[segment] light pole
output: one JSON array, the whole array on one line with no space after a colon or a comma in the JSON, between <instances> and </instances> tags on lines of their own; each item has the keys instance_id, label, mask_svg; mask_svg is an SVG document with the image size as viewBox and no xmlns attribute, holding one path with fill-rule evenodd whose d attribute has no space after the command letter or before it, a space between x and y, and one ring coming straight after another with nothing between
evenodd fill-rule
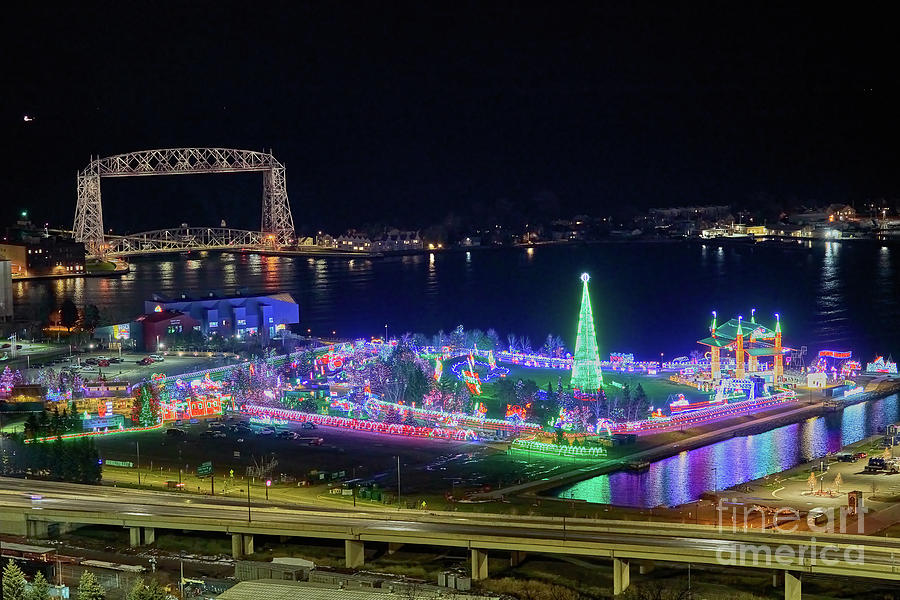
<instances>
[{"instance_id":1,"label":"light pole","mask_svg":"<svg viewBox=\"0 0 900 600\"><path fill-rule=\"evenodd\" d=\"M137 466L138 483L139 487L141 485L140 466L140 458L139 443L140 442L136 441L137 462L136 466Z\"/></svg>"},{"instance_id":2,"label":"light pole","mask_svg":"<svg viewBox=\"0 0 900 600\"><path fill-rule=\"evenodd\" d=\"M156 349L158 354L159 351L160 343L159 339L159 335L156 335L156 344L157 348Z\"/></svg>"},{"instance_id":3,"label":"light pole","mask_svg":"<svg viewBox=\"0 0 900 600\"><path fill-rule=\"evenodd\" d=\"M267 479L266 482L266 501L270 500L269 499L269 486L270 488L272 482L271 479Z\"/></svg>"},{"instance_id":4,"label":"light pole","mask_svg":"<svg viewBox=\"0 0 900 600\"><path fill-rule=\"evenodd\" d=\"M251 493L250 491L251 481L248 475L247 484L247 496L248 518L248 523L252 522L251 521Z\"/></svg>"},{"instance_id":5,"label":"light pole","mask_svg":"<svg viewBox=\"0 0 900 600\"><path fill-rule=\"evenodd\" d=\"M397 459L397 485L398 507L399 511L401 507L401 470L400 457L398 454Z\"/></svg>"},{"instance_id":6,"label":"light pole","mask_svg":"<svg viewBox=\"0 0 900 600\"><path fill-rule=\"evenodd\" d=\"M384 343L387 344L388 339L388 326L386 323L384 327L385 328Z\"/></svg>"}]
</instances>

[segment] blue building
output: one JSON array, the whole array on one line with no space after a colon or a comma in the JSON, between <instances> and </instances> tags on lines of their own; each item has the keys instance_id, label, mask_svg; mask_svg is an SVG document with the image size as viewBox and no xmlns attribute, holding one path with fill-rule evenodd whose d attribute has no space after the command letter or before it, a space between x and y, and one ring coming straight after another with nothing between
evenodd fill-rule
<instances>
[{"instance_id":1,"label":"blue building","mask_svg":"<svg viewBox=\"0 0 900 600\"><path fill-rule=\"evenodd\" d=\"M145 301L145 313L149 314L167 311L176 311L188 315L200 323L199 328L206 336L244 336L259 335L261 343L265 345L273 338L278 337L280 331L287 329L289 325L299 323L299 305L288 292L261 296L238 296L219 297L212 295L200 298L191 298L183 295L178 299L165 299L159 298L152 301Z\"/></svg>"}]
</instances>

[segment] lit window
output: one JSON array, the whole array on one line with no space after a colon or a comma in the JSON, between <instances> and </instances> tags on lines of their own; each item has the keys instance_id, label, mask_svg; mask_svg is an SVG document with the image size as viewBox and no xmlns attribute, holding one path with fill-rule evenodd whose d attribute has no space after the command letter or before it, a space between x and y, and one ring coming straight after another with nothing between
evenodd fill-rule
<instances>
[{"instance_id":1,"label":"lit window","mask_svg":"<svg viewBox=\"0 0 900 600\"><path fill-rule=\"evenodd\" d=\"M218 327L218 322L216 321L210 321L209 323L209 327L211 328L215 328Z\"/></svg>"}]
</instances>

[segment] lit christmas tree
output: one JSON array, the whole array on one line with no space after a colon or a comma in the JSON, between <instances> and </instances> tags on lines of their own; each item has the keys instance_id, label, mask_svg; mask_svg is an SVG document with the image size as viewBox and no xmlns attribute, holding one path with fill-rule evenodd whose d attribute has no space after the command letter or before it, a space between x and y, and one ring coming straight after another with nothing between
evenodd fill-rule
<instances>
[{"instance_id":1,"label":"lit christmas tree","mask_svg":"<svg viewBox=\"0 0 900 600\"><path fill-rule=\"evenodd\" d=\"M599 354L588 288L589 275L585 273L580 276L583 283L583 290L572 371L571 385L586 394L594 393L602 387L603 383Z\"/></svg>"}]
</instances>

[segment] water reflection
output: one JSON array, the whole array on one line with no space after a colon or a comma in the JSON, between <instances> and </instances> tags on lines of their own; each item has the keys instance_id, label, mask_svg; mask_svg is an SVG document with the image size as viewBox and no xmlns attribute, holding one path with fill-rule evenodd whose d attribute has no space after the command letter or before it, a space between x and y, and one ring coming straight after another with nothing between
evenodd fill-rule
<instances>
[{"instance_id":1,"label":"water reflection","mask_svg":"<svg viewBox=\"0 0 900 600\"><path fill-rule=\"evenodd\" d=\"M854 405L841 412L813 418L766 432L727 440L680 454L651 464L650 469L643 473L620 472L589 479L555 491L556 497L580 499L591 502L646 507L679 505L697 500L703 491L721 490L770 475L837 451L842 447L884 431L887 425L900 420L900 399L894 395L881 400Z\"/></svg>"}]
</instances>

